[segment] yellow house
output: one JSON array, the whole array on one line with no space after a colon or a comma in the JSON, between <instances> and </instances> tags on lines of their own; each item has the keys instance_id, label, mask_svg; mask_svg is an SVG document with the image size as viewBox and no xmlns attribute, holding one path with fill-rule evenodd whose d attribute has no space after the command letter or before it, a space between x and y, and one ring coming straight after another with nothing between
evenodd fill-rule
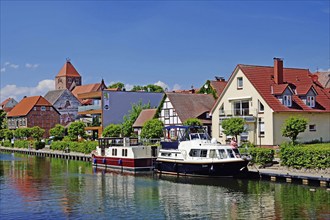
<instances>
[{"instance_id":1,"label":"yellow house","mask_svg":"<svg viewBox=\"0 0 330 220\"><path fill-rule=\"evenodd\" d=\"M246 125L245 124L246 131L240 135L238 142L246 140L259 146L275 146L280 144L285 141L289 141L287 137L282 137L281 128L285 120L290 116L295 115L299 115L308 119L307 129L298 135L298 142L309 142L315 140L326 142L330 142L330 95L328 90L324 89L318 81L317 76L310 73L308 69L288 68L283 68L283 61L278 58L274 58L274 66L237 65L230 78L223 92L216 102L211 111L212 119L212 136L222 143L225 143L230 138L224 134L220 123L227 118L236 117L241 117L245 119Z\"/></svg>"}]
</instances>

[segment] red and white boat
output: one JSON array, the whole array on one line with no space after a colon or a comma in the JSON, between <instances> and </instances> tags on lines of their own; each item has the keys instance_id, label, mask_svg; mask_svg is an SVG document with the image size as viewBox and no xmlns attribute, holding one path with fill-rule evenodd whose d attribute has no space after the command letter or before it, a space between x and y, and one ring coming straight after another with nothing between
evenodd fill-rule
<instances>
[{"instance_id":1,"label":"red and white boat","mask_svg":"<svg viewBox=\"0 0 330 220\"><path fill-rule=\"evenodd\" d=\"M135 172L140 171L152 171L154 167L155 161L157 157L158 151L158 146L146 146L139 143L137 138L100 138L98 140L99 144L96 149L96 150L92 152L92 160L93 166L100 168L118 169L118 170Z\"/></svg>"}]
</instances>

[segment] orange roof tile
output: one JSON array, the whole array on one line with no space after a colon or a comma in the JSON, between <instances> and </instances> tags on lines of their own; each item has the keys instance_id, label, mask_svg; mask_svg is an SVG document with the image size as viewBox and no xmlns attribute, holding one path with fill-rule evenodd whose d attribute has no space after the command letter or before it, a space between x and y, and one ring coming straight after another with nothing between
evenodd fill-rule
<instances>
[{"instance_id":1,"label":"orange roof tile","mask_svg":"<svg viewBox=\"0 0 330 220\"><path fill-rule=\"evenodd\" d=\"M64 65L59 72L56 77L65 76L77 77L81 77L80 75L75 68L71 63L70 61L67 61Z\"/></svg>"},{"instance_id":2,"label":"orange roof tile","mask_svg":"<svg viewBox=\"0 0 330 220\"><path fill-rule=\"evenodd\" d=\"M27 115L32 109L35 106L52 106L46 99L41 96L31 96L33 97L28 97L24 98L8 113L7 117L23 116Z\"/></svg>"},{"instance_id":3,"label":"orange roof tile","mask_svg":"<svg viewBox=\"0 0 330 220\"><path fill-rule=\"evenodd\" d=\"M72 90L72 94L76 97L81 101L82 101L82 100L78 98L78 94L86 93L90 92L99 91L101 90L101 85L103 84L99 83L94 83L96 84L89 84L78 86L77 86Z\"/></svg>"}]
</instances>

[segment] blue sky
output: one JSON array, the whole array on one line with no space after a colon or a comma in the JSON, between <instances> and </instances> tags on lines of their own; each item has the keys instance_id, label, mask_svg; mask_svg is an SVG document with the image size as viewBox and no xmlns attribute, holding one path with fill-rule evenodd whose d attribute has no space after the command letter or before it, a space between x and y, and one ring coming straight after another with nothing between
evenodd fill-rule
<instances>
[{"instance_id":1,"label":"blue sky","mask_svg":"<svg viewBox=\"0 0 330 220\"><path fill-rule=\"evenodd\" d=\"M1 101L12 96L18 101L25 95L43 95L54 87L54 78L68 57L82 76L84 84L100 82L103 77L107 85L120 81L128 88L134 85L158 84L170 89L188 89L192 86L199 87L207 80L219 76L229 77L237 64L273 65L273 57L283 57L285 67L309 68L312 72L318 70L328 70L330 66L329 24L330 16L329 7L330 1L196 1L7 1L1 0L0 76L1 92L0 97Z\"/></svg>"}]
</instances>

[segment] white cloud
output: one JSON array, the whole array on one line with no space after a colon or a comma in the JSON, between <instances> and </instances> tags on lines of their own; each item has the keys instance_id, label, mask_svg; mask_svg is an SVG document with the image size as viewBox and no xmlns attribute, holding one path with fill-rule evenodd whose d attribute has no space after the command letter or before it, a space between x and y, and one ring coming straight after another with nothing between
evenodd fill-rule
<instances>
[{"instance_id":1,"label":"white cloud","mask_svg":"<svg viewBox=\"0 0 330 220\"><path fill-rule=\"evenodd\" d=\"M330 68L326 69L321 68L317 69L316 73L317 71L320 72L330 72Z\"/></svg>"},{"instance_id":2,"label":"white cloud","mask_svg":"<svg viewBox=\"0 0 330 220\"><path fill-rule=\"evenodd\" d=\"M13 64L8 65L12 68L17 69L19 66L20 65L14 64Z\"/></svg>"},{"instance_id":3,"label":"white cloud","mask_svg":"<svg viewBox=\"0 0 330 220\"><path fill-rule=\"evenodd\" d=\"M125 87L126 91L129 91L133 89L134 85L129 84L125 84Z\"/></svg>"},{"instance_id":4,"label":"white cloud","mask_svg":"<svg viewBox=\"0 0 330 220\"><path fill-rule=\"evenodd\" d=\"M165 83L161 81L159 81L153 84L161 87L165 90L170 88L169 87L166 83Z\"/></svg>"},{"instance_id":5,"label":"white cloud","mask_svg":"<svg viewBox=\"0 0 330 220\"><path fill-rule=\"evenodd\" d=\"M3 65L6 66L7 66L11 63L9 62L7 62Z\"/></svg>"},{"instance_id":6,"label":"white cloud","mask_svg":"<svg viewBox=\"0 0 330 220\"><path fill-rule=\"evenodd\" d=\"M19 87L16 85L6 85L5 87L1 88L0 92L1 96L0 95L1 102L7 98L11 97L17 100L15 101L19 101L25 96L35 96L39 95L43 96L50 90L54 90L55 84L54 80L52 80L46 79L48 80L44 80L40 81L36 87Z\"/></svg>"},{"instance_id":7,"label":"white cloud","mask_svg":"<svg viewBox=\"0 0 330 220\"><path fill-rule=\"evenodd\" d=\"M6 68L4 66L2 69L1 67L1 72L5 72L6 70Z\"/></svg>"},{"instance_id":8,"label":"white cloud","mask_svg":"<svg viewBox=\"0 0 330 220\"><path fill-rule=\"evenodd\" d=\"M39 65L40 64L34 64L26 63L25 66L26 68L33 69L37 68Z\"/></svg>"}]
</instances>

